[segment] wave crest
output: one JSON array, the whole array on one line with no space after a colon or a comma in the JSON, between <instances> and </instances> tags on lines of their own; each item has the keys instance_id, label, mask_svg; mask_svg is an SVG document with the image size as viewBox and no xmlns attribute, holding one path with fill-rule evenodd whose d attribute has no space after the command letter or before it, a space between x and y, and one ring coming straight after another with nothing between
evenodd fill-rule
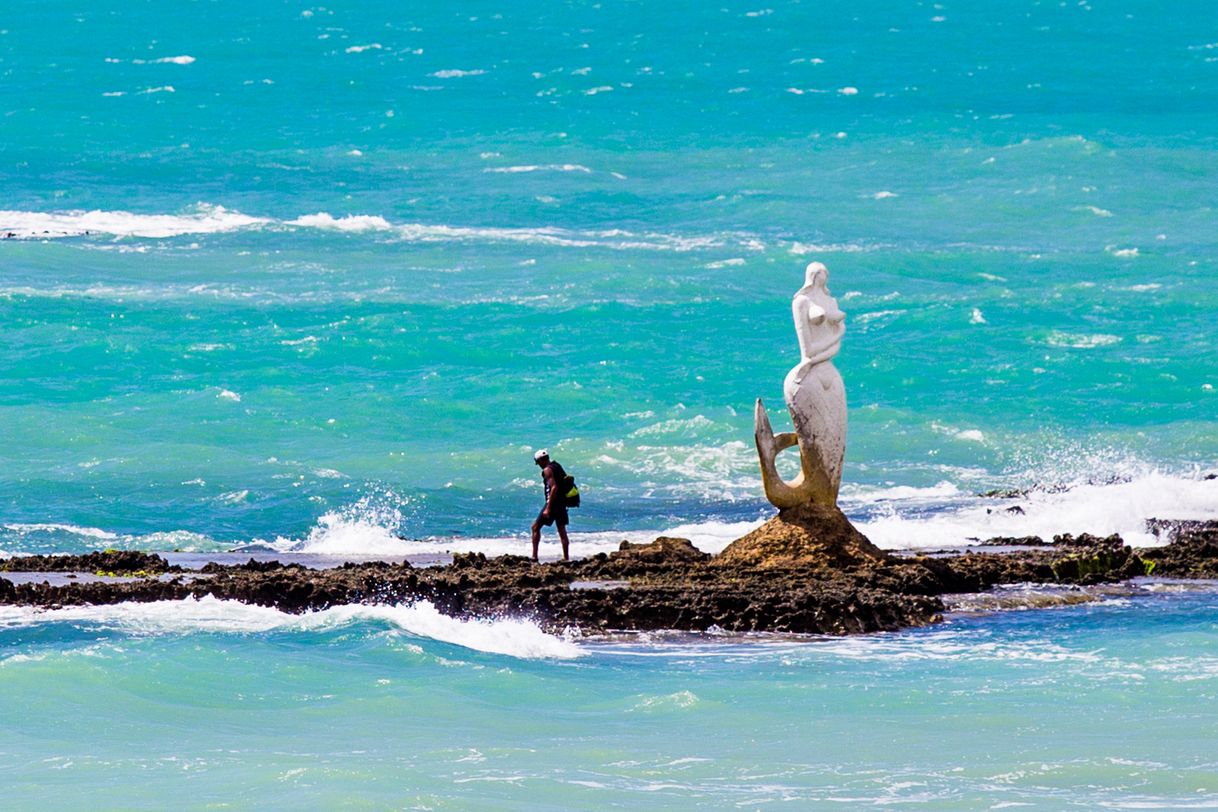
<instances>
[{"instance_id":1,"label":"wave crest","mask_svg":"<svg viewBox=\"0 0 1218 812\"><path fill-rule=\"evenodd\" d=\"M371 623L388 625L394 631L483 652L523 658L571 659L584 654L575 643L544 632L535 624L523 619L459 619L442 614L426 600L410 605L374 605L352 604L296 615L271 608L206 597L171 601L71 607L49 610L12 606L0 607L0 627L32 626L50 623L68 623L108 629L131 635L154 635L204 633L225 633L244 634L327 630Z\"/></svg>"}]
</instances>

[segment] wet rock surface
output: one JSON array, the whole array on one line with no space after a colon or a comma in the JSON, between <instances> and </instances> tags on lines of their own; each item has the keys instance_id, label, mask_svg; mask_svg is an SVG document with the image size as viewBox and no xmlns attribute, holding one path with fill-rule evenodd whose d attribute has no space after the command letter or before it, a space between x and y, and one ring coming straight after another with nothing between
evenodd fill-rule
<instances>
[{"instance_id":1,"label":"wet rock surface","mask_svg":"<svg viewBox=\"0 0 1218 812\"><path fill-rule=\"evenodd\" d=\"M996 586L1021 583L1079 585L1114 583L1147 574L1176 578L1218 578L1218 521L1180 527L1174 542L1162 548L1132 549L1118 537L1057 536L1052 545L1000 552L968 552L944 556L892 557L830 520L786 512L713 558L683 539L661 538L648 545L624 543L621 550L577 561L536 564L521 556L486 557L477 553L458 555L449 565L417 568L405 563L372 562L321 570L256 560L237 566L209 565L198 571L174 572L156 555L118 553L20 558L3 561L5 570L129 573L133 578L84 583L15 583L0 576L0 603L47 607L211 596L301 612L342 604L430 601L442 612L459 617L529 616L551 631L575 626L588 633L616 630L723 630L846 634L891 630L933 623L946 611L943 596L985 592Z\"/></svg>"},{"instance_id":2,"label":"wet rock surface","mask_svg":"<svg viewBox=\"0 0 1218 812\"><path fill-rule=\"evenodd\" d=\"M119 575L138 573L161 573L178 570L159 555L127 550L104 550L81 555L41 555L19 556L0 560L0 572L72 572L111 573Z\"/></svg>"}]
</instances>

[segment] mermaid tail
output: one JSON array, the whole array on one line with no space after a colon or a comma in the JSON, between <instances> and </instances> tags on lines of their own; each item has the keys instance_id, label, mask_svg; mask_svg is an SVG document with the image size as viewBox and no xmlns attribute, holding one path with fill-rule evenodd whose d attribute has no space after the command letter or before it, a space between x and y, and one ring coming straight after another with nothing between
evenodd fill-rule
<instances>
[{"instance_id":1,"label":"mermaid tail","mask_svg":"<svg viewBox=\"0 0 1218 812\"><path fill-rule=\"evenodd\" d=\"M767 499L781 510L808 502L829 506L836 505L844 456L846 416L844 388L840 376L832 365L826 363L802 371L805 376L797 380L794 374L788 381L787 400L795 431L775 434L762 400L757 399L755 409L755 440L760 462L763 485ZM775 466L778 453L793 446L799 446L800 473L789 482L782 479Z\"/></svg>"}]
</instances>

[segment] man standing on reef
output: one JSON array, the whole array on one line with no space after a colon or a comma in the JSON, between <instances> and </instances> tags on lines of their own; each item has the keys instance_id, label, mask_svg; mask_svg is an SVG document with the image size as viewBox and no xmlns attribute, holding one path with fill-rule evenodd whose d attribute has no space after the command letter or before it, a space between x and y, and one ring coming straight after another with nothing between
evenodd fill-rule
<instances>
[{"instance_id":1,"label":"man standing on reef","mask_svg":"<svg viewBox=\"0 0 1218 812\"><path fill-rule=\"evenodd\" d=\"M550 460L547 450L543 449L536 452L534 456L535 463L542 469L543 482L545 491L545 505L532 525L532 560L538 562L538 550L542 526L556 525L562 548L563 560L569 560L569 541L566 528L569 522L569 516L563 491L563 486L567 478L566 472L559 463Z\"/></svg>"}]
</instances>

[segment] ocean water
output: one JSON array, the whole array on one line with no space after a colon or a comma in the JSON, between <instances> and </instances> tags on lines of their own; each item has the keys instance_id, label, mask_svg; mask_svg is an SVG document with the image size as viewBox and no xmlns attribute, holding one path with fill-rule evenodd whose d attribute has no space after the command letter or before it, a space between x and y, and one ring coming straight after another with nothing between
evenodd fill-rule
<instances>
[{"instance_id":1,"label":"ocean water","mask_svg":"<svg viewBox=\"0 0 1218 812\"><path fill-rule=\"evenodd\" d=\"M899 805L938 810L1213 808L1218 802L1218 767L1210 745L1218 716L1218 592L1147 590L1133 597L1080 607L958 618L932 629L845 639L666 637L578 642L549 637L520 621L458 623L428 608L342 607L302 617L212 600L34 612L11 608L0 613L0 676L12 701L0 707L5 804L15 807L162 809L170 798L189 808L372 809L804 809Z\"/></svg>"},{"instance_id":2,"label":"ocean water","mask_svg":"<svg viewBox=\"0 0 1218 812\"><path fill-rule=\"evenodd\" d=\"M579 479L585 498L572 527L576 555L669 532L716 551L767 516L751 443L753 399L763 396L780 426L782 378L798 357L788 306L808 261L824 261L848 326L839 357L851 412L841 506L881 547L952 547L986 536L1094 532L1153 544L1146 518L1218 518L1218 377L1212 357L1218 333L1218 31L1209 2L1050 2L448 3L10 3L0 28L0 554L107 548L394 556L468 549L520 553L541 497L532 451L545 446ZM1213 800L1212 764L1187 749L1203 729L1212 599L1185 595L1047 615L970 619L944 629L853 642L566 642L538 636L537 649L484 652L471 640L374 611L302 621L233 608L166 606L9 617L3 678L30 703L5 710L7 784L20 792L54 784L70 799L105 788L110 806L149 805L188 775L201 806L240 785L236 806L366 804L464 808L536 804L760 806L850 798L973 808L1005 791L1044 808L1141 796ZM1081 656L939 658L942 645L1021 647L1029 636ZM1164 633L1198 648L1198 682L1160 672ZM1066 724L1063 696L1082 706L1089 723ZM1136 664L1144 681L1105 676ZM978 494L1030 488L1015 501Z\"/></svg>"}]
</instances>

